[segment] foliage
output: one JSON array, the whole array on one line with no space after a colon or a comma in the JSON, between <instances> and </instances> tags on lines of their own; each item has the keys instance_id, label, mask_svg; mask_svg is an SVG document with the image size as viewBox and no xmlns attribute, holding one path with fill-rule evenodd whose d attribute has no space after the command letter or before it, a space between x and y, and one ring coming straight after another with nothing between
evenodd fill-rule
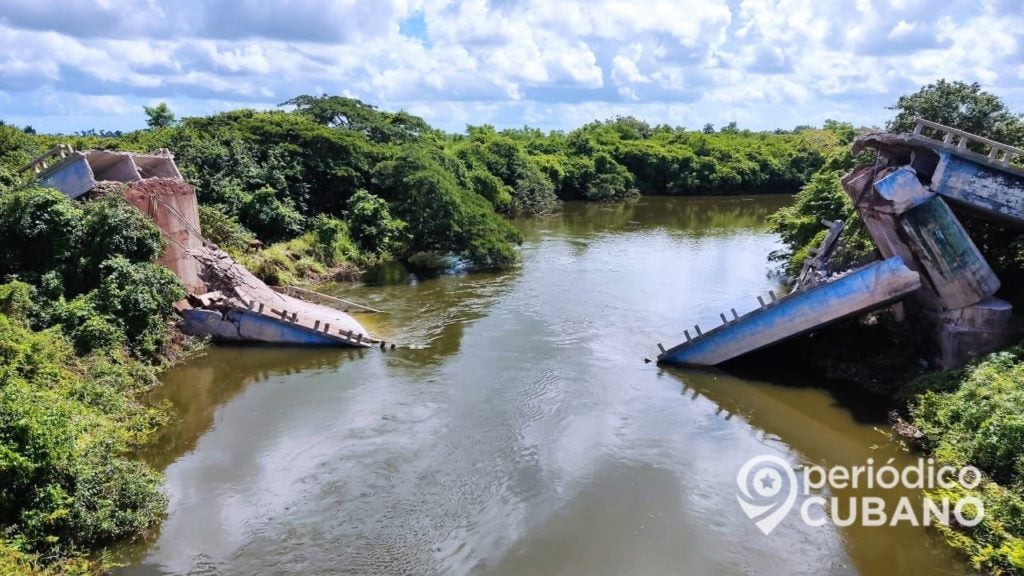
<instances>
[{"instance_id":1,"label":"foliage","mask_svg":"<svg viewBox=\"0 0 1024 576\"><path fill-rule=\"evenodd\" d=\"M972 529L942 531L950 543L970 556L977 567L994 574L1024 574L1024 457L1019 449L1024 443L1024 417L1019 409L1024 403L1024 349L1018 347L991 355L967 369L929 377L912 385L913 390L923 391L912 401L911 410L915 423L925 434L926 446L939 461L955 466L976 465L992 480L971 493L985 502L986 516L982 524Z\"/></svg>"},{"instance_id":2,"label":"foliage","mask_svg":"<svg viewBox=\"0 0 1024 576\"><path fill-rule=\"evenodd\" d=\"M304 217L292 205L289 201L279 199L275 191L268 187L264 187L246 198L242 203L239 216L242 223L249 229L254 231L259 237L274 241L293 237L302 231L304 226Z\"/></svg>"},{"instance_id":3,"label":"foliage","mask_svg":"<svg viewBox=\"0 0 1024 576\"><path fill-rule=\"evenodd\" d=\"M0 195L0 277L19 278L34 285L48 288L43 292L55 297L63 295L74 296L92 289L99 285L101 264L109 258L120 256L134 262L149 262L162 254L165 245L160 231L141 213L129 205L120 195L112 194L84 205L73 201L53 189L23 188Z\"/></svg>"},{"instance_id":4,"label":"foliage","mask_svg":"<svg viewBox=\"0 0 1024 576\"><path fill-rule=\"evenodd\" d=\"M20 549L12 542L8 542L0 539L0 574L6 575L33 576L89 576L104 573L104 568L101 562L94 561L82 556L76 556L56 561L43 562L37 554L27 553Z\"/></svg>"},{"instance_id":5,"label":"foliage","mask_svg":"<svg viewBox=\"0 0 1024 576\"><path fill-rule=\"evenodd\" d=\"M51 270L59 270L67 274L77 267L77 249L81 241L81 225L83 212L80 206L70 201L58 191L46 189L21 189L0 195L0 277L18 276L30 282L35 282L45 273Z\"/></svg>"},{"instance_id":6,"label":"foliage","mask_svg":"<svg viewBox=\"0 0 1024 576\"><path fill-rule=\"evenodd\" d=\"M167 333L166 324L174 312L173 303L185 297L185 291L171 271L165 267L145 262L132 262L120 255L105 261L101 266L102 280L97 288L90 294L96 310L111 317L127 337L129 345L140 357L154 358L166 343Z\"/></svg>"},{"instance_id":7,"label":"foliage","mask_svg":"<svg viewBox=\"0 0 1024 576\"><path fill-rule=\"evenodd\" d=\"M345 221L320 214L314 221L309 239L317 260L325 265L332 266L345 261L350 261L358 257L358 252L354 245L349 232L349 226Z\"/></svg>"},{"instance_id":8,"label":"foliage","mask_svg":"<svg viewBox=\"0 0 1024 576\"><path fill-rule=\"evenodd\" d=\"M888 131L908 133L913 130L916 118L922 118L1006 143L1015 144L1024 143L1024 125L1021 114L1012 113L999 97L982 89L978 83L969 83L941 79L925 86L915 93L902 96L889 109L897 112L894 118L887 123Z\"/></svg>"},{"instance_id":9,"label":"foliage","mask_svg":"<svg viewBox=\"0 0 1024 576\"><path fill-rule=\"evenodd\" d=\"M227 252L237 255L245 251L254 243L255 237L253 233L246 228L234 217L228 214L222 209L214 205L199 205L200 227L205 238Z\"/></svg>"},{"instance_id":10,"label":"foliage","mask_svg":"<svg viewBox=\"0 0 1024 576\"><path fill-rule=\"evenodd\" d=\"M1024 365L1021 361L1021 350L1014 350L995 354L965 372L956 390L945 392L926 391L915 400L913 411L917 425L927 434L937 458L959 465L972 463L982 468L997 482L1024 487L1024 454L1019 449L1024 443L1024 415L1020 411L1020 406L1024 405Z\"/></svg>"},{"instance_id":11,"label":"foliage","mask_svg":"<svg viewBox=\"0 0 1024 576\"><path fill-rule=\"evenodd\" d=\"M150 262L162 255L165 249L165 241L160 231L138 210L126 202L120 194L114 193L84 204L79 247L77 286L84 291L99 283L101 265L110 258L122 257L131 262Z\"/></svg>"},{"instance_id":12,"label":"foliage","mask_svg":"<svg viewBox=\"0 0 1024 576\"><path fill-rule=\"evenodd\" d=\"M349 201L348 219L350 235L362 251L374 254L387 254L401 251L406 239L405 235L406 225L403 221L392 217L387 202L380 198L364 190L359 190Z\"/></svg>"},{"instance_id":13,"label":"foliage","mask_svg":"<svg viewBox=\"0 0 1024 576\"><path fill-rule=\"evenodd\" d=\"M60 557L142 532L161 516L165 502L159 491L158 477L143 465L129 458L131 449L145 439L159 419L132 399L133 393L154 380L152 374L113 349L84 357L76 356L69 342L56 330L36 332L0 314L0 534L19 542L27 552L41 552L48 557Z\"/></svg>"},{"instance_id":14,"label":"foliage","mask_svg":"<svg viewBox=\"0 0 1024 576\"><path fill-rule=\"evenodd\" d=\"M146 123L151 128L159 129L168 127L174 124L175 120L175 116L166 103L167 102L161 102L154 106L144 106L144 111L147 117Z\"/></svg>"},{"instance_id":15,"label":"foliage","mask_svg":"<svg viewBox=\"0 0 1024 576\"><path fill-rule=\"evenodd\" d=\"M489 202L481 196L460 186L456 176L442 166L451 159L442 153L423 147L405 147L399 151L393 159L379 164L374 171L374 183L382 192L381 196L394 206L393 214L406 223L409 236L408 253L437 251L458 253L481 267L506 266L516 260L512 245L521 241L518 231L494 212Z\"/></svg>"},{"instance_id":16,"label":"foliage","mask_svg":"<svg viewBox=\"0 0 1024 576\"><path fill-rule=\"evenodd\" d=\"M389 143L415 141L425 134L432 132L430 126L420 118L404 112L390 113L377 110L374 106L366 104L356 99L338 96L318 96L302 95L289 100L282 105L293 105L298 113L311 118L318 123L326 126L341 128L361 133L373 141Z\"/></svg>"},{"instance_id":17,"label":"foliage","mask_svg":"<svg viewBox=\"0 0 1024 576\"><path fill-rule=\"evenodd\" d=\"M33 311L34 288L30 285L26 283L18 281L13 281L9 283L0 285L0 313L13 320L27 324Z\"/></svg>"},{"instance_id":18,"label":"foliage","mask_svg":"<svg viewBox=\"0 0 1024 576\"><path fill-rule=\"evenodd\" d=\"M101 545L143 533L162 515L165 503L155 474L130 454L159 421L159 415L142 407L134 398L155 380L148 363L159 360L166 343L173 302L185 294L172 272L149 262L164 250L160 232L117 194L82 205L52 190L27 188L0 192L0 271L6 277L23 279L0 285L0 540L0 565L43 573L56 569L70 573L96 572L99 567L79 556ZM32 553L41 553L42 566Z\"/></svg>"}]
</instances>

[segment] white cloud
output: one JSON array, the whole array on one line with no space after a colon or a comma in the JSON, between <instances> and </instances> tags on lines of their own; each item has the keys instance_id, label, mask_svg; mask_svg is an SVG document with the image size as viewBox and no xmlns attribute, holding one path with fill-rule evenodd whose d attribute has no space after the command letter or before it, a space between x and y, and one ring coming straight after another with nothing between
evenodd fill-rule
<instances>
[{"instance_id":1,"label":"white cloud","mask_svg":"<svg viewBox=\"0 0 1024 576\"><path fill-rule=\"evenodd\" d=\"M1020 65L1024 12L1014 0L951 0L940 5L926 0L859 0L853 3L806 0L261 0L184 0L173 5L152 0L70 0L57 4L26 0L7 0L0 21L0 87L3 118L42 118L58 123L57 109L84 122L106 121L119 129L142 125L141 104L152 99L181 103L183 115L231 105L265 106L301 93L344 93L381 106L419 111L444 127L457 129L467 122L568 127L613 113L685 117L690 124L739 120L763 128L809 123L808 118L834 113L881 123L896 96L941 77L976 81L1007 97L1012 108L1024 110L1024 69ZM412 18L417 34L406 37L399 32ZM65 98L66 108L54 104L54 94Z\"/></svg>"}]
</instances>

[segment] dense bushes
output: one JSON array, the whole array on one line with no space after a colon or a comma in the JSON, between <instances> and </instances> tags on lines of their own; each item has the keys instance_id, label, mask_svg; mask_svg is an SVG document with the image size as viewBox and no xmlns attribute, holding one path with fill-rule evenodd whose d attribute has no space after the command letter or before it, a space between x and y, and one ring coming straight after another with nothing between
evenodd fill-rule
<instances>
[{"instance_id":1,"label":"dense bushes","mask_svg":"<svg viewBox=\"0 0 1024 576\"><path fill-rule=\"evenodd\" d=\"M407 240L406 233L406 223L391 216L387 202L380 198L364 190L360 190L350 198L348 219L351 236L361 250L371 254L388 254L403 251L402 247Z\"/></svg>"},{"instance_id":2,"label":"dense bushes","mask_svg":"<svg viewBox=\"0 0 1024 576\"><path fill-rule=\"evenodd\" d=\"M1024 574L1024 451L1024 414L1020 411L1024 403L1024 349L1016 349L994 354L968 369L930 377L914 384L915 389L927 389L913 400L911 408L915 423L925 433L926 447L941 461L958 467L973 463L992 479L971 494L985 502L986 516L981 525L963 532L944 530L948 540L972 559L976 566L995 574Z\"/></svg>"},{"instance_id":3,"label":"dense bushes","mask_svg":"<svg viewBox=\"0 0 1024 576\"><path fill-rule=\"evenodd\" d=\"M169 147L185 177L198 188L204 227L213 241L238 255L252 245L253 236L266 244L288 241L304 235L319 215L344 220L359 250L373 259L409 259L421 252L453 254L479 267L506 267L516 260L515 244L520 240L500 214L543 214L556 209L561 200L617 201L638 194L711 194L793 192L821 165L837 131L807 129L758 134L731 126L719 132L690 131L680 127L654 126L628 116L587 125L567 133L532 129L498 130L490 126L469 126L465 134L445 134L406 112L384 112L357 100L335 96L299 96L284 103L295 110L262 112L241 109L205 117L186 118L169 127L110 136L29 136L11 127L0 126L0 165L7 170L51 146L68 140L77 148L107 148L144 151ZM390 219L377 224L369 221L383 206L367 201L367 195L384 200Z\"/></svg>"},{"instance_id":4,"label":"dense bushes","mask_svg":"<svg viewBox=\"0 0 1024 576\"><path fill-rule=\"evenodd\" d=\"M106 349L80 358L59 330L34 331L4 315L0 315L0 538L52 559L143 532L161 515L164 504L157 477L143 465L128 458L131 448L141 442L160 420L132 400L133 394L153 382L152 372L115 349Z\"/></svg>"},{"instance_id":5,"label":"dense bushes","mask_svg":"<svg viewBox=\"0 0 1024 576\"><path fill-rule=\"evenodd\" d=\"M0 284L0 568L31 569L33 552L45 564L59 561L66 570L90 569L89 561L66 560L103 544L144 533L161 515L165 505L156 474L130 456L132 451L159 422L159 415L140 406L135 397L154 382L153 364L160 361L169 337L168 324L174 302L185 294L172 272L150 262L164 251L160 231L116 193L88 203L77 203L52 190L22 188L0 191L0 278L7 284Z\"/></svg>"},{"instance_id":6,"label":"dense bushes","mask_svg":"<svg viewBox=\"0 0 1024 576\"><path fill-rule=\"evenodd\" d=\"M126 203L120 195L113 194L90 203L76 203L52 189L21 188L0 194L0 279L18 278L35 285L47 296L54 298L63 296L72 297L97 287L100 281L102 264L108 259L121 256L131 262L148 264L164 251L164 243L160 231L137 210Z\"/></svg>"}]
</instances>

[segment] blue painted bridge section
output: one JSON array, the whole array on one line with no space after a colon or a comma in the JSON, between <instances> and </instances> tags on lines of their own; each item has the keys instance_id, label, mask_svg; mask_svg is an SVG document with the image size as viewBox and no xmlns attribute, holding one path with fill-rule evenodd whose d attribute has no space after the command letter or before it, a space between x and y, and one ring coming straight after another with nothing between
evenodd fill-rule
<instances>
[{"instance_id":1,"label":"blue painted bridge section","mask_svg":"<svg viewBox=\"0 0 1024 576\"><path fill-rule=\"evenodd\" d=\"M919 275L907 267L899 256L882 260L848 273L841 277L789 295L703 333L661 353L658 357L659 362L691 366L712 366L795 336L809 332L839 320L885 306L908 296L921 286Z\"/></svg>"},{"instance_id":2,"label":"blue painted bridge section","mask_svg":"<svg viewBox=\"0 0 1024 576\"><path fill-rule=\"evenodd\" d=\"M190 309L182 312L184 333L207 335L220 342L258 342L276 344L315 346L336 346L367 347L379 341L364 335L361 326L358 330L348 329L331 330L328 324L324 330L318 323L315 328L296 321L274 317L251 310L234 309L223 312L214 310Z\"/></svg>"}]
</instances>

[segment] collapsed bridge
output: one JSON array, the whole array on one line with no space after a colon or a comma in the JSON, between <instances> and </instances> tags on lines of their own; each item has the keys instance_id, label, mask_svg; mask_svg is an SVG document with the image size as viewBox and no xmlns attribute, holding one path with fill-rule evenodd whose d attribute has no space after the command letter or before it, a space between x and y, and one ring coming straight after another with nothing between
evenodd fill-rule
<instances>
[{"instance_id":1,"label":"collapsed bridge","mask_svg":"<svg viewBox=\"0 0 1024 576\"><path fill-rule=\"evenodd\" d=\"M1013 310L1010 303L994 296L1001 283L948 204L995 222L1024 229L1024 170L1011 163L1014 158L1024 158L1023 150L919 118L912 134L871 133L860 137L853 144L854 156L867 149L877 152L876 163L857 167L840 180L883 260L842 274L830 274L827 262L842 229L842 222L823 222L831 229L824 242L808 259L793 291L783 298L760 299L758 308L746 314L721 315L722 324L706 332L695 326L694 336L684 329L686 341L667 350L659 344L658 362L695 366L712 366L841 320L893 304L913 296L924 310L939 351L938 363L945 368L960 366L972 358L997 349L1003 342Z\"/></svg>"},{"instance_id":2,"label":"collapsed bridge","mask_svg":"<svg viewBox=\"0 0 1024 576\"><path fill-rule=\"evenodd\" d=\"M218 341L255 342L281 344L342 346L365 348L383 342L372 337L348 312L377 312L371 308L319 293L292 287L277 288L268 286L230 256L201 235L196 190L183 179L169 151L144 154L100 150L76 151L67 145L59 145L22 167L19 172L34 172L40 186L54 188L73 199L101 194L119 193L158 227L167 241L166 251L157 262L172 270L188 291L188 298L174 305L183 318L182 329L187 334L208 336Z\"/></svg>"}]
</instances>

